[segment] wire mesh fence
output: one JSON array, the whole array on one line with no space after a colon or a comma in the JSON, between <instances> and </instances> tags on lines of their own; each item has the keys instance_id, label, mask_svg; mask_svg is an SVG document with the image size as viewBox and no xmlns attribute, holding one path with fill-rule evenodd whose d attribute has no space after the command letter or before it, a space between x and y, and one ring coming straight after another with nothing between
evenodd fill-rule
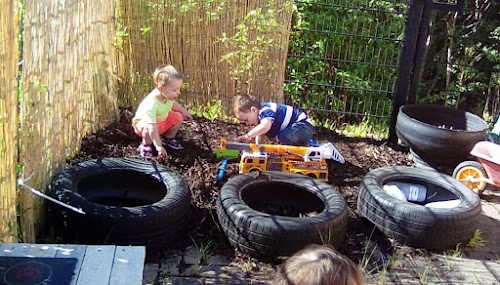
<instances>
[{"instance_id":1,"label":"wire mesh fence","mask_svg":"<svg viewBox=\"0 0 500 285\"><path fill-rule=\"evenodd\" d=\"M390 113L395 81L398 73L398 61L401 50L404 33L405 14L407 9L406 1L393 0L389 1L346 0L330 1L295 1L297 8L292 24L285 82L285 93L289 102L314 111L315 115L322 120L330 118L336 121L338 125L347 120L356 121L355 117L370 117L387 119Z\"/></svg>"},{"instance_id":2,"label":"wire mesh fence","mask_svg":"<svg viewBox=\"0 0 500 285\"><path fill-rule=\"evenodd\" d=\"M445 105L465 110L483 116L489 121L495 120L500 111L500 75L499 40L500 30L497 25L500 6L498 2L487 0L474 3L466 1L463 10L450 12L436 9L430 16L430 28L428 37L426 41L426 54L423 63L424 69L414 95L415 99L419 102Z\"/></svg>"}]
</instances>

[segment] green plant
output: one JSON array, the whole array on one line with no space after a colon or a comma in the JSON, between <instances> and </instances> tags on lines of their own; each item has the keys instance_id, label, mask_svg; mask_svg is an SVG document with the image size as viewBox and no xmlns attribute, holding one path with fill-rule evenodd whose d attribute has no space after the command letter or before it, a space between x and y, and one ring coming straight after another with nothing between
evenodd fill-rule
<instances>
[{"instance_id":1,"label":"green plant","mask_svg":"<svg viewBox=\"0 0 500 285\"><path fill-rule=\"evenodd\" d=\"M198 244L190 234L190 239L191 239L197 251L196 254L196 262L189 267L185 269L182 273L183 276L198 276L201 270L204 265L209 265L207 263L213 253L215 249L215 245L210 241L205 245L202 243Z\"/></svg>"},{"instance_id":2,"label":"green plant","mask_svg":"<svg viewBox=\"0 0 500 285\"><path fill-rule=\"evenodd\" d=\"M218 219L214 214L214 209L208 209L208 213L209 213L211 218L214 225L214 227L217 231L217 235L219 236L219 242L222 243L223 243L226 238L225 234L220 226Z\"/></svg>"},{"instance_id":3,"label":"green plant","mask_svg":"<svg viewBox=\"0 0 500 285\"><path fill-rule=\"evenodd\" d=\"M253 81L261 74L269 74L270 71L278 67L276 64L269 64L263 65L262 62L272 62L268 56L268 51L282 47L272 39L276 38L267 35L272 34L280 34L286 32L284 28L278 21L278 15L281 10L291 9L291 1L284 1L268 0L263 8L260 7L253 10L243 17L236 26L236 32L230 36L224 32L219 40L221 43L231 50L222 56L222 61L226 63L230 66L229 74L236 83L236 87L237 93L242 93L246 94L250 93L250 89ZM267 69L267 72L263 72Z\"/></svg>"},{"instance_id":4,"label":"green plant","mask_svg":"<svg viewBox=\"0 0 500 285\"><path fill-rule=\"evenodd\" d=\"M382 256L382 265L371 268L374 255L376 253L378 245L374 242L371 241L375 228L373 228L368 239L366 241L363 248L363 255L360 264L361 267L366 274L371 275L377 271L377 276L378 284L385 284L387 273L388 269L395 263L397 257L396 255L392 256L388 259Z\"/></svg>"},{"instance_id":5,"label":"green plant","mask_svg":"<svg viewBox=\"0 0 500 285\"><path fill-rule=\"evenodd\" d=\"M191 239L193 243L197 250L197 256L196 260L197 260L196 264L202 266L200 265L205 265L206 263L212 255L215 249L215 244L211 241L209 241L205 246L203 243L197 244L193 237L190 236Z\"/></svg>"},{"instance_id":6,"label":"green plant","mask_svg":"<svg viewBox=\"0 0 500 285\"><path fill-rule=\"evenodd\" d=\"M319 236L321 240L321 243L325 245L327 244L331 244L333 240L333 234L331 229L329 227L327 231L317 229Z\"/></svg>"},{"instance_id":7,"label":"green plant","mask_svg":"<svg viewBox=\"0 0 500 285\"><path fill-rule=\"evenodd\" d=\"M399 256L395 255L390 257L390 259L386 260L383 261L382 266L378 268L378 272L374 273L374 269L367 272L365 267L363 269L368 277L369 275L373 280L375 284L379 285L383 285L387 284L388 277L389 273L389 269L392 268L393 264L398 260L398 257Z\"/></svg>"},{"instance_id":8,"label":"green plant","mask_svg":"<svg viewBox=\"0 0 500 285\"><path fill-rule=\"evenodd\" d=\"M129 33L128 28L127 26L123 26L115 32L115 35L113 39L113 46L117 49L122 50L125 39L129 37Z\"/></svg>"},{"instance_id":9,"label":"green plant","mask_svg":"<svg viewBox=\"0 0 500 285\"><path fill-rule=\"evenodd\" d=\"M447 255L453 258L458 258L462 257L461 247L461 243L458 243L455 248L456 249L446 251L446 255Z\"/></svg>"},{"instance_id":10,"label":"green plant","mask_svg":"<svg viewBox=\"0 0 500 285\"><path fill-rule=\"evenodd\" d=\"M250 257L246 257L244 260L242 267L244 273L246 278L250 277L252 272L257 266L256 262Z\"/></svg>"},{"instance_id":11,"label":"green plant","mask_svg":"<svg viewBox=\"0 0 500 285\"><path fill-rule=\"evenodd\" d=\"M212 122L216 120L220 120L228 122L236 122L236 118L228 116L224 111L225 107L223 105L221 100L217 100L213 103L209 102L205 104L194 104L192 103L185 107L189 110L189 112L195 116L200 117L206 118Z\"/></svg>"},{"instance_id":12,"label":"green plant","mask_svg":"<svg viewBox=\"0 0 500 285\"><path fill-rule=\"evenodd\" d=\"M207 107L205 111L203 112L203 116L213 122L213 121L221 116L223 108L221 100L218 100L213 104L210 102L207 103Z\"/></svg>"},{"instance_id":13,"label":"green plant","mask_svg":"<svg viewBox=\"0 0 500 285\"><path fill-rule=\"evenodd\" d=\"M500 29L497 23L497 16L500 10L500 6L496 0L485 0L481 9L472 3L465 1L463 11L459 13L441 11L434 14L430 28L430 34L426 52L425 66L418 94L419 102L445 104L469 110L477 114L482 114L486 116L494 116L499 113L498 98L498 87L500 83L500 53L498 49L498 41L500 37ZM470 15L479 15L474 17Z\"/></svg>"},{"instance_id":14,"label":"green plant","mask_svg":"<svg viewBox=\"0 0 500 285\"><path fill-rule=\"evenodd\" d=\"M361 123L355 124L347 124L341 127L341 131L347 135L345 136L352 137L366 137L383 138L387 138L388 128L388 122L385 120L378 120L367 116L362 119Z\"/></svg>"},{"instance_id":15,"label":"green plant","mask_svg":"<svg viewBox=\"0 0 500 285\"><path fill-rule=\"evenodd\" d=\"M291 102L307 109L321 109L327 111L317 114L316 119L323 124L338 127L337 118L348 117L343 114L362 113L366 116L377 114L384 118L390 115L392 102L387 93L392 90L397 74L397 68L384 65L395 66L401 47L398 42L401 38L405 20L402 12L408 7L404 0L391 2L374 0L364 3L335 5L325 4L320 6L310 1L300 1L293 11L292 30L289 43L289 56L287 60L287 80L284 87L285 94L289 97ZM369 130L356 127L349 132L356 132L360 135L368 134ZM373 25L378 27L381 23L385 28L376 31L377 36L371 37ZM357 125L358 121L349 119L345 123L349 125ZM367 9L358 9L358 4ZM361 19L363 24L359 25ZM352 35L363 35L358 37Z\"/></svg>"},{"instance_id":16,"label":"green plant","mask_svg":"<svg viewBox=\"0 0 500 285\"><path fill-rule=\"evenodd\" d=\"M423 267L418 266L414 260L410 257L415 265L414 266L414 270L418 277L418 278L422 284L429 284L429 272L431 268L431 265L429 260L427 260L427 262L426 266L422 268Z\"/></svg>"},{"instance_id":17,"label":"green plant","mask_svg":"<svg viewBox=\"0 0 500 285\"><path fill-rule=\"evenodd\" d=\"M472 237L468 243L468 245L469 247L474 248L483 247L486 243L482 237L481 238L481 233L479 229L477 229L474 233L473 237Z\"/></svg>"},{"instance_id":18,"label":"green plant","mask_svg":"<svg viewBox=\"0 0 500 285\"><path fill-rule=\"evenodd\" d=\"M369 239L365 242L365 246L363 248L363 256L360 265L366 273L370 274L374 272L375 268L368 269L371 263L372 258L376 250L376 244Z\"/></svg>"}]
</instances>

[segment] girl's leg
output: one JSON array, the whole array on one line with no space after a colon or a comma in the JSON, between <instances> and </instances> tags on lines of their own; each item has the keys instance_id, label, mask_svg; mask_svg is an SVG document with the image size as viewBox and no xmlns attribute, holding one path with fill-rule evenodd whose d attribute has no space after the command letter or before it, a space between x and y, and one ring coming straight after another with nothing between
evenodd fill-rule
<instances>
[{"instance_id":1,"label":"girl's leg","mask_svg":"<svg viewBox=\"0 0 500 285\"><path fill-rule=\"evenodd\" d=\"M139 123L138 121L134 126L134 131L138 136L142 137L142 141L138 148L137 149L141 156L146 158L151 157L157 155L156 149L152 146L152 141L148 131L148 126L143 124L142 125L140 120Z\"/></svg>"},{"instance_id":2,"label":"girl's leg","mask_svg":"<svg viewBox=\"0 0 500 285\"><path fill-rule=\"evenodd\" d=\"M171 111L168 115L165 121L159 123L159 131L160 135L165 134L166 139L174 138L181 127L183 123L183 116L180 112Z\"/></svg>"},{"instance_id":3,"label":"girl's leg","mask_svg":"<svg viewBox=\"0 0 500 285\"><path fill-rule=\"evenodd\" d=\"M144 145L148 145L152 144L152 141L147 129L147 126L141 123L143 122L139 121L134 126L134 132L139 136L142 138L142 144Z\"/></svg>"}]
</instances>

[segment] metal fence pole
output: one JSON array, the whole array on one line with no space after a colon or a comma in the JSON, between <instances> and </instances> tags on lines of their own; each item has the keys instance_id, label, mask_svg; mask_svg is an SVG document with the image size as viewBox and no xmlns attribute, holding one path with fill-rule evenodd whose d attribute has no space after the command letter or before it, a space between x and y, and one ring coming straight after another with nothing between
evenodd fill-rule
<instances>
[{"instance_id":1,"label":"metal fence pole","mask_svg":"<svg viewBox=\"0 0 500 285\"><path fill-rule=\"evenodd\" d=\"M418 35L415 56L414 66L414 70L411 75L411 81L409 85L409 94L407 103L412 104L416 103L416 100L418 88L418 84L420 80L421 74L422 65L424 60L426 49L426 43L429 32L431 16L431 13L433 9L433 0L426 0L424 6L424 10L421 21Z\"/></svg>"},{"instance_id":2,"label":"metal fence pole","mask_svg":"<svg viewBox=\"0 0 500 285\"><path fill-rule=\"evenodd\" d=\"M409 3L407 22L405 29L405 34L403 44L403 48L398 65L399 65L399 73L397 78L390 121L388 141L392 144L397 143L397 137L395 129L398 111L400 107L406 103L407 99L408 89L410 82L414 64L414 59L419 30L426 0L410 0Z\"/></svg>"},{"instance_id":3,"label":"metal fence pole","mask_svg":"<svg viewBox=\"0 0 500 285\"><path fill-rule=\"evenodd\" d=\"M420 81L422 65L424 61L425 56L427 39L429 35L429 31L431 18L431 12L435 9L442 10L450 12L454 11L458 12L463 10L464 0L458 0L456 4L436 3L432 0L426 0L423 14L418 35L417 47L414 64L414 70L412 74L411 82L409 88L409 94L408 103L413 104L416 102L418 90L418 85Z\"/></svg>"},{"instance_id":4,"label":"metal fence pole","mask_svg":"<svg viewBox=\"0 0 500 285\"><path fill-rule=\"evenodd\" d=\"M395 129L399 108L406 103L415 103L420 79L422 66L426 49L426 41L429 33L430 17L432 10L437 9L448 11L462 11L464 4L464 0L457 0L456 4L441 3L430 0L409 0L410 7L408 13L407 24L405 30L405 36L403 44L403 50L401 54L399 65L399 72L396 84L390 121L388 141L392 144L397 143L397 137Z\"/></svg>"}]
</instances>

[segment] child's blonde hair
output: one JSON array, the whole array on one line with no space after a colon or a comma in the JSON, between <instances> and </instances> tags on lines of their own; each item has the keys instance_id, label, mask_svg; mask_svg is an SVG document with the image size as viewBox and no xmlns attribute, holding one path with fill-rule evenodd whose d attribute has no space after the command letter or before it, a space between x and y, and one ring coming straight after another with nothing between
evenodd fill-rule
<instances>
[{"instance_id":1,"label":"child's blonde hair","mask_svg":"<svg viewBox=\"0 0 500 285\"><path fill-rule=\"evenodd\" d=\"M261 103L258 101L252 98L248 95L237 95L233 104L233 110L236 116L237 114L241 112L245 113L250 111L251 107L255 107L258 109L262 108L261 107Z\"/></svg>"},{"instance_id":2,"label":"child's blonde hair","mask_svg":"<svg viewBox=\"0 0 500 285\"><path fill-rule=\"evenodd\" d=\"M290 257L279 267L272 284L275 285L293 285L297 284L304 285L360 285L364 284L364 275L360 267L344 255L339 253L332 247L328 245L310 245Z\"/></svg>"},{"instance_id":3,"label":"child's blonde hair","mask_svg":"<svg viewBox=\"0 0 500 285\"><path fill-rule=\"evenodd\" d=\"M160 86L161 85L165 86L166 85L173 79L178 80L182 80L183 78L183 74L176 69L171 65L164 65L157 68L156 69L153 75L153 81L156 87Z\"/></svg>"}]
</instances>

